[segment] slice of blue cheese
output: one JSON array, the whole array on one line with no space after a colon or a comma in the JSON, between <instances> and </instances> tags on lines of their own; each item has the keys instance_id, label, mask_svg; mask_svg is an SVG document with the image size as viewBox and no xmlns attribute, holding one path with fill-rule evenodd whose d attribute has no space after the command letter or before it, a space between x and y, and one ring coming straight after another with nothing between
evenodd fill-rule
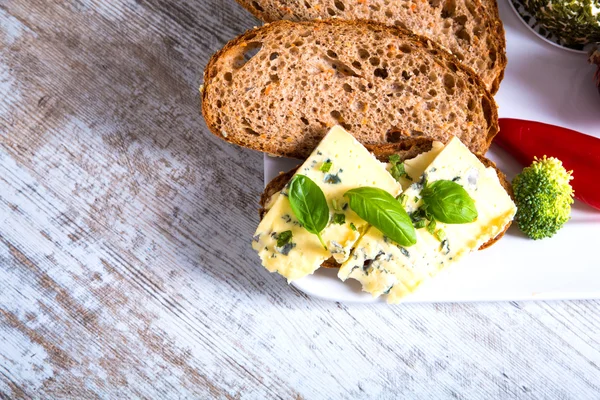
<instances>
[{"instance_id":1,"label":"slice of blue cheese","mask_svg":"<svg viewBox=\"0 0 600 400\"><path fill-rule=\"evenodd\" d=\"M343 280L350 278L360 281L364 290L376 297L386 293L388 302L396 303L412 292L425 280L434 276L441 270L456 262L502 232L504 228L514 217L516 208L510 197L501 185L495 170L484 166L458 139L453 138L425 169L418 181L413 183L403 193L407 198L406 209L409 214L415 211L422 205L421 194L425 180L430 183L439 180L451 180L461 184L473 199L479 215L475 222L466 224L449 224L437 223L436 229L442 229L446 237L441 241L424 228L417 229L417 243L409 247L402 247L386 238L378 229L371 227L359 241L348 261L343 264L338 273L339 278Z\"/></svg>"},{"instance_id":2,"label":"slice of blue cheese","mask_svg":"<svg viewBox=\"0 0 600 400\"><path fill-rule=\"evenodd\" d=\"M264 266L271 272L277 272L291 281L313 273L326 260L332 257L339 263L346 262L355 243L368 228L368 224L352 211L343 195L347 191L356 187L373 186L387 191L395 197L402 191L401 185L386 171L386 164L380 162L350 134L337 125L329 132L310 156L300 167L296 173L307 176L321 188L327 201L331 212L330 221L321 234L327 246L327 250L321 245L316 235L308 232L300 224L291 209L286 187L273 199L269 202L269 210L260 223L253 238L252 246L258 253ZM278 235L288 230L292 232L292 238L290 242L280 247L276 246ZM334 214L342 214L344 222L340 224L333 222Z\"/></svg>"},{"instance_id":3,"label":"slice of blue cheese","mask_svg":"<svg viewBox=\"0 0 600 400\"><path fill-rule=\"evenodd\" d=\"M434 141L432 144L432 149L416 156L416 157L404 161L405 171L410 179L405 177L400 177L398 181L403 189L401 190L405 190L414 182L413 177L419 178L425 170L437 156L445 146L442 142ZM275 202L281 192L278 191L270 197L264 207L267 211L271 209ZM390 173L392 168L392 163L387 163L385 168Z\"/></svg>"}]
</instances>

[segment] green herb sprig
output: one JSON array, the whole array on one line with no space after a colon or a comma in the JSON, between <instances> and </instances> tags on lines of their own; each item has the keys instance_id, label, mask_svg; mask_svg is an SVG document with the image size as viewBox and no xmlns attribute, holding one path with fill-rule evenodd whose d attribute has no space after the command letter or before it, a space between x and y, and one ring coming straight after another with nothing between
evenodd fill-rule
<instances>
[{"instance_id":1,"label":"green herb sprig","mask_svg":"<svg viewBox=\"0 0 600 400\"><path fill-rule=\"evenodd\" d=\"M390 239L403 246L410 246L416 244L416 232L413 226L410 218L399 201L386 191L375 187L362 187L349 190L343 195L349 199L349 207L364 220L374 226Z\"/></svg>"},{"instance_id":2,"label":"green herb sprig","mask_svg":"<svg viewBox=\"0 0 600 400\"><path fill-rule=\"evenodd\" d=\"M421 192L421 196L427 212L437 221L449 224L460 224L473 222L477 219L478 213L474 201L463 187L455 182L447 180L438 180L426 186Z\"/></svg>"},{"instance_id":3,"label":"green herb sprig","mask_svg":"<svg viewBox=\"0 0 600 400\"><path fill-rule=\"evenodd\" d=\"M321 231L326 227L329 220L329 208L324 193L316 183L306 176L302 175L296 175L290 182L288 192L288 196L292 210L296 217L308 232L315 234L318 238L323 247L328 250L321 236Z\"/></svg>"}]
</instances>

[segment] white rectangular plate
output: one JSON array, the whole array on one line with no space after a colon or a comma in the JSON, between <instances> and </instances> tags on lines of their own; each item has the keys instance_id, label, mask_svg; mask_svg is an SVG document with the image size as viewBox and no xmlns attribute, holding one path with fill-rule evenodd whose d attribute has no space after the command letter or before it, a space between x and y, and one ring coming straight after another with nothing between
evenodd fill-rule
<instances>
[{"instance_id":1,"label":"white rectangular plate","mask_svg":"<svg viewBox=\"0 0 600 400\"><path fill-rule=\"evenodd\" d=\"M515 226L511 227L503 239L490 248L473 254L422 285L417 292L406 298L405 302L445 302L550 299L581 299L600 298L600 212L576 200L571 219L557 235L549 239L534 241L523 236ZM566 127L600 137L600 96L593 84L594 68L588 64L584 55L561 50L539 39L525 27L504 1L500 0L499 8L506 32L508 64L500 90L496 96L500 117L508 117L535 120ZM336 276L337 270L321 268L312 275L293 282L294 286L310 295L335 301L356 302L384 301L361 291L360 283L352 280L342 283ZM488 155L511 180L522 167L501 150L493 146ZM265 156L265 182L269 181L280 172L287 171L298 164L297 160L280 159Z\"/></svg>"}]
</instances>

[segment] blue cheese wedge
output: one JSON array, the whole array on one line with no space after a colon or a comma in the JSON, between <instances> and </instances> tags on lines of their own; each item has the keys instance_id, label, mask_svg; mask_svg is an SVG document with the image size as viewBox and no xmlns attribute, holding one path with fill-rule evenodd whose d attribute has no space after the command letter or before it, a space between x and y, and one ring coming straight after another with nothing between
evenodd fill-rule
<instances>
[{"instance_id":1,"label":"blue cheese wedge","mask_svg":"<svg viewBox=\"0 0 600 400\"><path fill-rule=\"evenodd\" d=\"M253 238L252 246L258 253L264 266L271 272L277 272L291 281L313 273L326 260L332 257L340 264L347 260L354 245L359 238L368 228L368 224L349 209L347 199L343 196L345 192L356 187L373 186L383 189L396 197L402 190L400 184L386 171L386 164L380 162L350 134L337 125L330 131L297 172L310 178L322 189L331 211L330 222L321 234L327 246L327 250L321 245L316 235L310 233L301 226L291 209L286 187L269 202L269 210L260 223ZM277 239L281 233L291 231L293 239L281 247L277 247Z\"/></svg>"},{"instance_id":2,"label":"blue cheese wedge","mask_svg":"<svg viewBox=\"0 0 600 400\"><path fill-rule=\"evenodd\" d=\"M422 170L422 175L403 192L407 199L406 209L409 214L417 210L422 203L420 196L425 180L430 183L439 180L451 180L461 184L473 199L479 215L475 222L466 224L449 224L437 223L436 229L441 229L446 236L440 240L425 228L417 229L417 244L406 248L398 245L387 238L377 228L371 227L356 245L351 257L341 267L338 274L339 278L343 280L350 278L360 281L364 290L376 297L386 293L388 302L396 303L416 289L421 282L434 276L441 270L456 262L502 232L505 226L513 219L516 208L510 197L501 185L495 170L484 166L458 139L454 138L438 154L432 162Z\"/></svg>"}]
</instances>

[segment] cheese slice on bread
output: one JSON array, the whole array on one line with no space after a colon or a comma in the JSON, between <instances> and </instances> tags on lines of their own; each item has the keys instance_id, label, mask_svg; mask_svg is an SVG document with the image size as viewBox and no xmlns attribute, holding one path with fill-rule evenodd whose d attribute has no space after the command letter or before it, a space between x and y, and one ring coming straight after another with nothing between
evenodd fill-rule
<instances>
[{"instance_id":1,"label":"cheese slice on bread","mask_svg":"<svg viewBox=\"0 0 600 400\"><path fill-rule=\"evenodd\" d=\"M436 275L440 271L455 263L469 253L476 250L485 243L501 234L514 217L516 208L510 196L502 186L494 169L485 167L458 139L453 138L403 193L406 198L406 210L410 215L424 204L421 195L426 181L428 185L440 180L453 181L462 186L474 201L478 214L476 222L461 224L447 224L436 222L435 231L429 232L425 226L417 230L417 243L409 247L402 247L388 239L376 227L371 227L355 246L351 257L340 268L338 275L342 281L351 278L360 281L364 290L376 296L387 294L388 302L395 303L414 290L425 280Z\"/></svg>"},{"instance_id":2,"label":"cheese slice on bread","mask_svg":"<svg viewBox=\"0 0 600 400\"><path fill-rule=\"evenodd\" d=\"M452 139L448 145L423 139L394 152L391 147L374 149L383 162L395 153L403 162L408 178L393 179L389 171L390 165L379 161L341 127L335 127L299 168L275 178L266 188L261 199L261 221L253 239L253 247L259 254L265 267L272 272L278 272L291 281L312 273L321 266L343 266L338 273L341 279L354 278L362 282L366 290L377 296L389 292L389 300L395 301L415 289L422 280L471 251L498 240L513 218L514 208L504 176L494 168L492 163L472 154L458 139ZM404 193L409 199L406 205L407 212L413 212L420 204L419 193L422 188L418 183L424 175L430 180L453 180L464 186L475 201L480 216L476 222L459 225L438 225L447 232L446 244L421 229L417 230L418 244L404 249L387 239L376 229L356 215L348 206L344 193L353 188L367 186L378 187L395 196ZM327 200L332 218L322 233L328 248L324 249L316 236L303 228L291 210L286 185L295 174L302 174L311 178L323 191ZM277 244L280 233L291 231L291 240L282 245ZM335 222L334 214L343 214L343 223ZM424 265L421 258L432 260Z\"/></svg>"},{"instance_id":3,"label":"cheese slice on bread","mask_svg":"<svg viewBox=\"0 0 600 400\"><path fill-rule=\"evenodd\" d=\"M332 214L341 215L335 221L331 220L322 233L327 249L323 247L316 235L309 232L301 225L292 211L286 186L271 198L269 210L262 219L254 235L252 245L261 258L264 266L271 272L278 272L290 281L313 273L326 260L333 257L339 264L347 260L355 243L368 228L367 222L359 218L348 206L348 201L344 197L345 192L356 187L369 186L379 187L396 197L402 190L402 186L387 172L385 164L377 160L372 154L341 127L335 126L325 137L308 158L297 170L295 175L301 174L313 180L322 190ZM291 231L291 239L284 244L278 243L281 233Z\"/></svg>"}]
</instances>

